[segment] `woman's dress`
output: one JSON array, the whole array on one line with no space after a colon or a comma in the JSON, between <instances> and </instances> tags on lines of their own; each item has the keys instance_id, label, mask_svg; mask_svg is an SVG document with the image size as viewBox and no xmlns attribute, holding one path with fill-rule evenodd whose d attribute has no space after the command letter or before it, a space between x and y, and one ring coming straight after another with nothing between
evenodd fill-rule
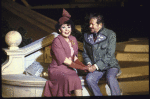
<instances>
[{"instance_id":1,"label":"woman's dress","mask_svg":"<svg viewBox=\"0 0 150 99\"><path fill-rule=\"evenodd\" d=\"M78 46L76 38L72 36L69 36L69 40L72 42L67 43L63 37L61 36L63 35L58 35L53 41L52 45L52 49L51 53L52 57L52 62L49 67L48 70L49 79L46 83L44 91L44 96L48 97L57 96L57 97L62 96L71 96L71 91L78 89L82 89L80 78L78 76L76 72L73 68L69 68L68 66L63 63L66 57L72 60L72 61L77 60L73 58L78 54Z\"/></svg>"}]
</instances>

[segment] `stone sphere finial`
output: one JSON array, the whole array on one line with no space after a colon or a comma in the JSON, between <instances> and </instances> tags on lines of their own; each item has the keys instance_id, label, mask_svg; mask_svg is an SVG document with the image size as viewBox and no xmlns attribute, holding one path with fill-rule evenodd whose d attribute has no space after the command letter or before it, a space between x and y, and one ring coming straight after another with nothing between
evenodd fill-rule
<instances>
[{"instance_id":1,"label":"stone sphere finial","mask_svg":"<svg viewBox=\"0 0 150 99\"><path fill-rule=\"evenodd\" d=\"M18 47L22 41L22 37L20 33L16 31L11 31L7 33L5 37L5 41L9 47L10 50L16 50L20 48Z\"/></svg>"}]
</instances>

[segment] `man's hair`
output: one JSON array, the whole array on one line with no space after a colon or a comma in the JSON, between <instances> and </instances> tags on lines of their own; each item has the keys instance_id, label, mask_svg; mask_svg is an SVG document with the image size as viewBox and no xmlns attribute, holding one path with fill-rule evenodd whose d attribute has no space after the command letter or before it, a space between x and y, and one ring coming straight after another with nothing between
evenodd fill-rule
<instances>
[{"instance_id":1,"label":"man's hair","mask_svg":"<svg viewBox=\"0 0 150 99\"><path fill-rule=\"evenodd\" d=\"M101 24L100 23L104 24L103 16L99 14L95 13L91 13L89 19L90 20L92 18L96 18L97 20L97 24Z\"/></svg>"}]
</instances>

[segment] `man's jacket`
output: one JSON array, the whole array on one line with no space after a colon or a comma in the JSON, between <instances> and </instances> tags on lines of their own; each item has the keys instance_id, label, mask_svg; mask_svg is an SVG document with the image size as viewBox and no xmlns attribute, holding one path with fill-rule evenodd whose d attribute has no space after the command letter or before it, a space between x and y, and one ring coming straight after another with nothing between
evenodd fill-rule
<instances>
[{"instance_id":1,"label":"man's jacket","mask_svg":"<svg viewBox=\"0 0 150 99\"><path fill-rule=\"evenodd\" d=\"M89 61L92 65L96 64L100 70L105 70L109 68L115 67L119 69L120 69L120 67L116 58L115 57L116 40L116 35L113 31L106 28L103 28L103 30L99 32L95 41L94 43L93 34L91 33L84 33L84 40L83 44L84 44L83 48L84 50L82 54L85 64L87 64Z\"/></svg>"}]
</instances>

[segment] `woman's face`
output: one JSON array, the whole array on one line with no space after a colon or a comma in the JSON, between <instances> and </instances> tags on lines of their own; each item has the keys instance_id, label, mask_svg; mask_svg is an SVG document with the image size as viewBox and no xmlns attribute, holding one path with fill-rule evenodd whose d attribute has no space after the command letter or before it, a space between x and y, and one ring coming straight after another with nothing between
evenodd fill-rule
<instances>
[{"instance_id":1,"label":"woman's face","mask_svg":"<svg viewBox=\"0 0 150 99\"><path fill-rule=\"evenodd\" d=\"M62 24L59 30L59 31L63 37L67 38L71 33L71 25L65 24L63 24L63 26Z\"/></svg>"}]
</instances>

